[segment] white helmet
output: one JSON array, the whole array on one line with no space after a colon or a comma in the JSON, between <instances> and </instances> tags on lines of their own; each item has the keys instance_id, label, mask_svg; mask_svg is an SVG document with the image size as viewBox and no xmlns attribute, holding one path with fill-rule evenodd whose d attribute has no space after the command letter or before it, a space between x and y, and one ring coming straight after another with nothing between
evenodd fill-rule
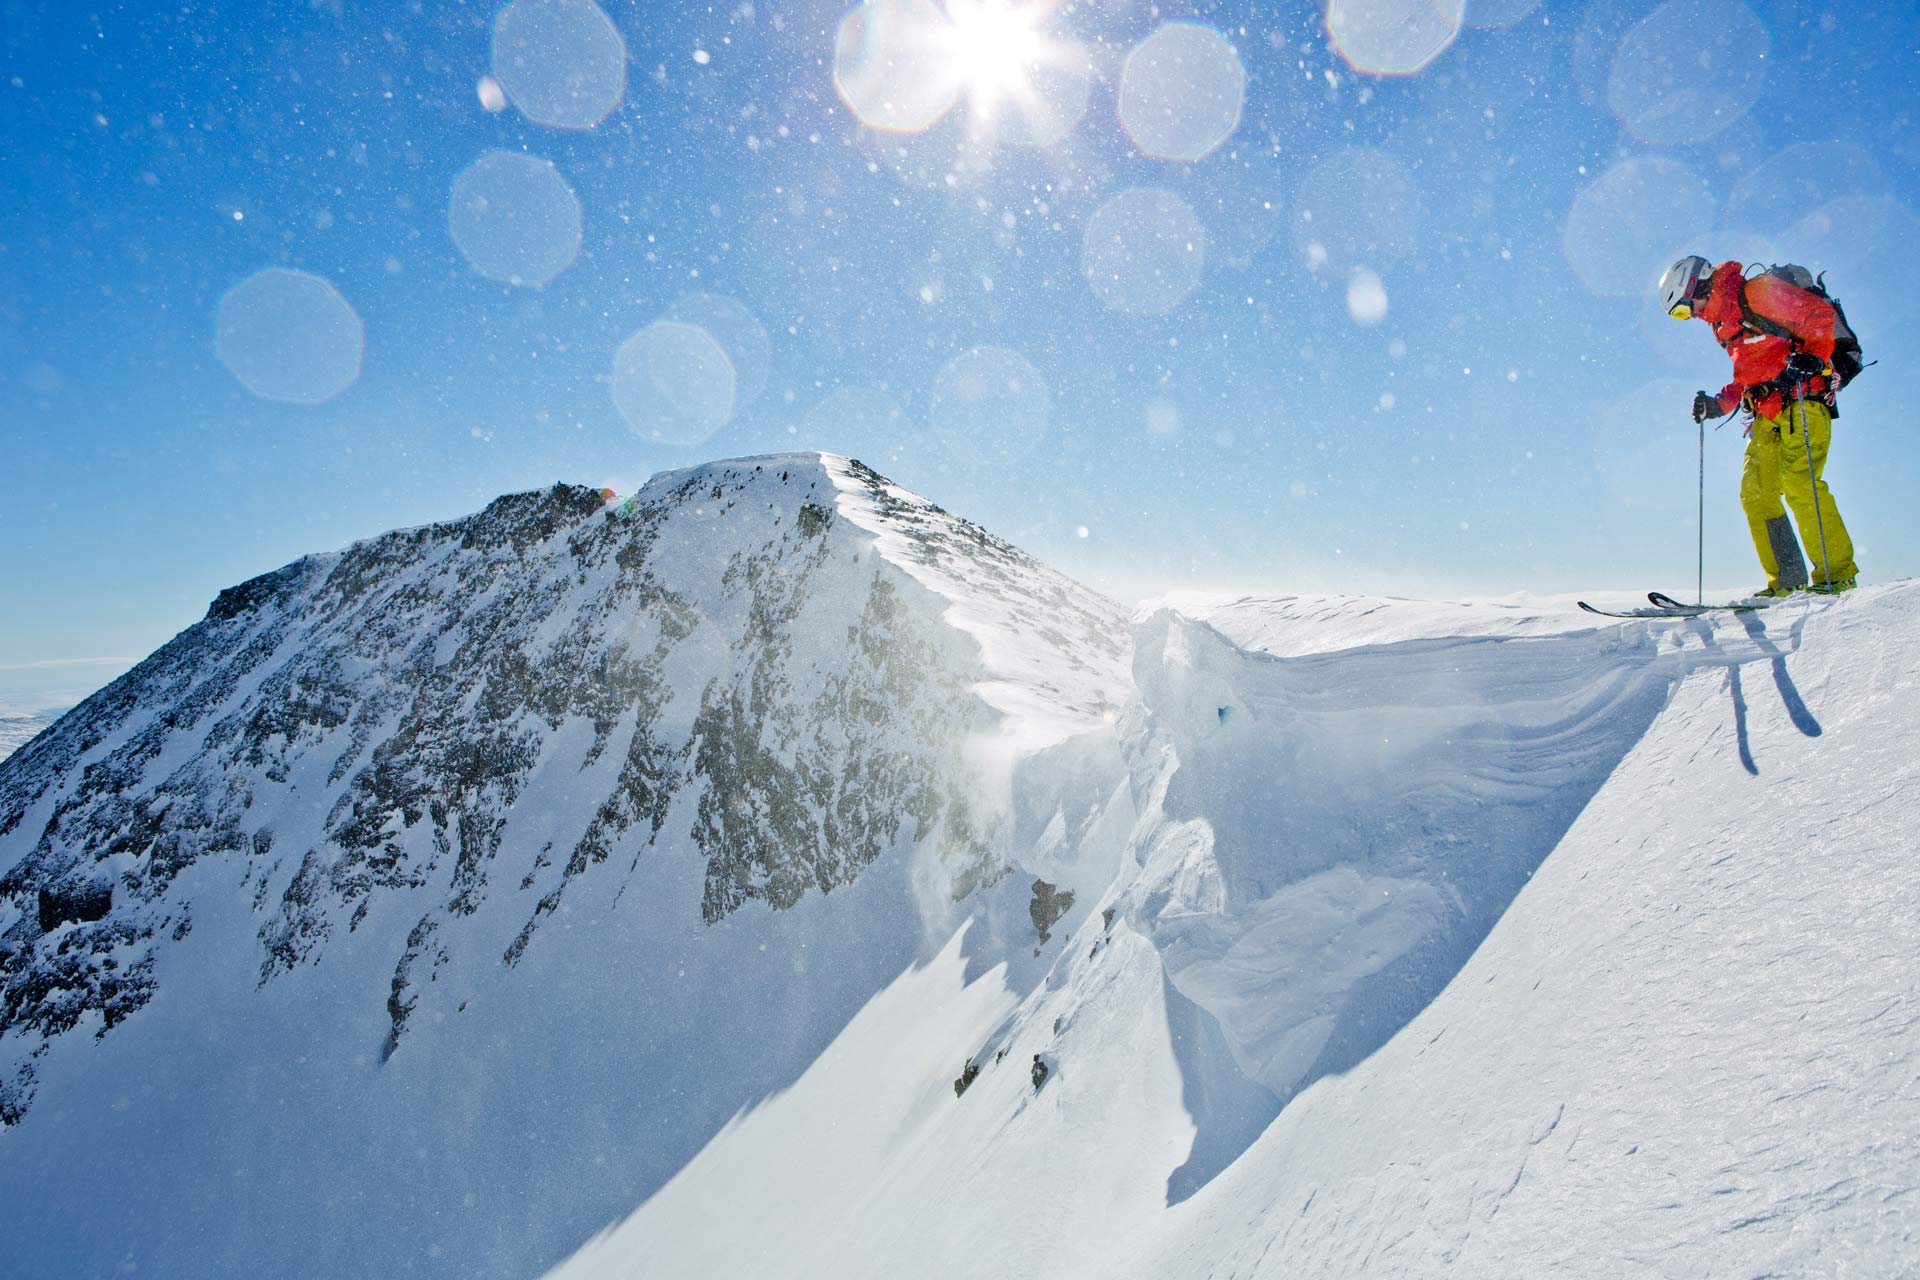
<instances>
[{"instance_id":1,"label":"white helmet","mask_svg":"<svg viewBox=\"0 0 1920 1280\"><path fill-rule=\"evenodd\" d=\"M1698 255L1690 255L1677 261L1664 273L1659 285L1662 307L1675 318L1686 319L1692 316L1695 303L1703 282L1711 277L1713 270L1712 264Z\"/></svg>"}]
</instances>

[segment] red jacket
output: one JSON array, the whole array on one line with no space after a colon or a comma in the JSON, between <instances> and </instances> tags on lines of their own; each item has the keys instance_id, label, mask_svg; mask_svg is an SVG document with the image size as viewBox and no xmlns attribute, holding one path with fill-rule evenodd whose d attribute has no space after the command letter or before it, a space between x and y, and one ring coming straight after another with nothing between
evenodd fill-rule
<instances>
[{"instance_id":1,"label":"red jacket","mask_svg":"<svg viewBox=\"0 0 1920 1280\"><path fill-rule=\"evenodd\" d=\"M1733 359L1733 379L1716 397L1722 412L1732 413L1752 394L1751 407L1758 416L1775 417L1785 409L1786 398L1781 380L1789 356L1798 349L1830 362L1834 347L1835 310L1826 300L1778 276L1764 275L1746 281L1742 263L1729 261L1718 266L1713 273L1709 298L1694 314L1711 325L1717 338ZM1747 308L1791 332L1792 339L1761 333L1747 328L1740 298L1744 288ZM1816 376L1805 383L1806 393L1817 397L1826 394L1829 380Z\"/></svg>"}]
</instances>

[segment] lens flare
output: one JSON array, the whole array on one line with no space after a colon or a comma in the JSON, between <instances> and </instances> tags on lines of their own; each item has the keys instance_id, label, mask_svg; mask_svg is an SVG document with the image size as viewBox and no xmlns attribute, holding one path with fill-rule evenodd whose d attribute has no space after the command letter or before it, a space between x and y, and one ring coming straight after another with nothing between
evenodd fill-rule
<instances>
[{"instance_id":1,"label":"lens flare","mask_svg":"<svg viewBox=\"0 0 1920 1280\"><path fill-rule=\"evenodd\" d=\"M1003 348L987 346L970 349L949 362L935 379L930 400L930 425L949 462L965 467L999 467L1018 462L1032 453L1047 433L1052 400L1044 379L1022 354Z\"/></svg>"},{"instance_id":2,"label":"lens flare","mask_svg":"<svg viewBox=\"0 0 1920 1280\"><path fill-rule=\"evenodd\" d=\"M1243 107L1246 73L1237 53L1222 34L1212 28L1189 22L1169 22L1144 41L1126 58L1117 106L1122 125L1143 154L1164 159L1196 161L1216 150L1238 127Z\"/></svg>"},{"instance_id":3,"label":"lens flare","mask_svg":"<svg viewBox=\"0 0 1920 1280\"><path fill-rule=\"evenodd\" d=\"M946 19L932 0L865 0L842 20L836 37L834 85L841 99L867 127L883 131L916 132L929 128L950 110L960 96L960 83L949 74L949 64L938 34Z\"/></svg>"},{"instance_id":4,"label":"lens flare","mask_svg":"<svg viewBox=\"0 0 1920 1280\"><path fill-rule=\"evenodd\" d=\"M681 446L700 445L731 421L736 411L738 379L734 365L721 343L703 327L669 319L657 321L628 339L616 353L610 392L616 409L636 433L654 443Z\"/></svg>"},{"instance_id":5,"label":"lens flare","mask_svg":"<svg viewBox=\"0 0 1920 1280\"><path fill-rule=\"evenodd\" d=\"M1892 195L1839 197L1810 210L1778 237L1780 260L1798 262L1830 274L1828 282L1847 305L1851 321L1869 335L1906 322L1920 307L1920 271L1912 247L1920 242L1920 217Z\"/></svg>"},{"instance_id":6,"label":"lens flare","mask_svg":"<svg viewBox=\"0 0 1920 1280\"><path fill-rule=\"evenodd\" d=\"M1770 33L1746 5L1728 0L1672 0L1630 28L1618 46L1607 85L1607 103L1630 133L1656 146L1704 143L1726 130L1757 101L1767 80Z\"/></svg>"},{"instance_id":7,"label":"lens flare","mask_svg":"<svg viewBox=\"0 0 1920 1280\"><path fill-rule=\"evenodd\" d=\"M449 232L456 246L476 271L491 279L518 286L542 287L568 268L578 255L583 231L581 206L574 192L549 161L517 152L496 151L481 158L456 178L450 197Z\"/></svg>"},{"instance_id":8,"label":"lens flare","mask_svg":"<svg viewBox=\"0 0 1920 1280\"><path fill-rule=\"evenodd\" d=\"M1123 314L1160 315L1173 311L1189 297L1201 282L1206 251L1205 229L1187 205L1178 196L1160 189L1134 188L1120 192L1101 205L1086 221L1082 247L1082 272L1093 292L1107 308Z\"/></svg>"},{"instance_id":9,"label":"lens flare","mask_svg":"<svg viewBox=\"0 0 1920 1280\"><path fill-rule=\"evenodd\" d=\"M1698 244L1715 219L1716 201L1708 185L1683 164L1663 157L1641 156L1621 161L1577 195L1565 221L1562 238L1563 255L1589 291L1601 296L1644 297L1662 269Z\"/></svg>"},{"instance_id":10,"label":"lens flare","mask_svg":"<svg viewBox=\"0 0 1920 1280\"><path fill-rule=\"evenodd\" d=\"M1092 62L1083 47L1056 29L1056 5L1012 0L949 0L944 10L931 0L865 0L844 17L836 34L834 80L838 95L867 127L887 132L922 132L942 120L964 97L969 107L969 131L974 137L1049 147L1063 140L1084 114L1093 76Z\"/></svg>"},{"instance_id":11,"label":"lens flare","mask_svg":"<svg viewBox=\"0 0 1920 1280\"><path fill-rule=\"evenodd\" d=\"M618 106L625 93L627 48L608 15L592 0L512 0L495 17L491 81L530 121L551 127L579 130L592 129Z\"/></svg>"},{"instance_id":12,"label":"lens flare","mask_svg":"<svg viewBox=\"0 0 1920 1280\"><path fill-rule=\"evenodd\" d=\"M321 404L336 397L359 378L364 348L364 326L356 311L329 281L305 272L272 267L258 272L233 287L219 301L215 354L252 394L265 399L302 404Z\"/></svg>"},{"instance_id":13,"label":"lens flare","mask_svg":"<svg viewBox=\"0 0 1920 1280\"><path fill-rule=\"evenodd\" d=\"M1328 34L1340 54L1355 71L1386 75L1405 75L1420 71L1455 41L1464 18L1465 0L1329 0L1325 21Z\"/></svg>"},{"instance_id":14,"label":"lens flare","mask_svg":"<svg viewBox=\"0 0 1920 1280\"><path fill-rule=\"evenodd\" d=\"M1830 140L1792 145L1766 159L1735 183L1729 194L1722 221L1726 226L1750 226L1767 235L1779 232L1825 201L1844 195L1881 195L1893 190L1877 161L1862 146Z\"/></svg>"},{"instance_id":15,"label":"lens flare","mask_svg":"<svg viewBox=\"0 0 1920 1280\"><path fill-rule=\"evenodd\" d=\"M772 367L772 346L765 328L749 308L733 298L708 292L695 292L684 295L672 304L664 318L704 330L724 351L734 372L736 387L736 408L744 408L760 396L766 385Z\"/></svg>"}]
</instances>

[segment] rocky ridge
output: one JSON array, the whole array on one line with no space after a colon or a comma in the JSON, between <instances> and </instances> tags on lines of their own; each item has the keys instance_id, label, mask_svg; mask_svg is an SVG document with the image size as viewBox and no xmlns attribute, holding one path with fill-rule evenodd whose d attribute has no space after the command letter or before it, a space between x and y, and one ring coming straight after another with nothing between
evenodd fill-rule
<instances>
[{"instance_id":1,"label":"rocky ridge","mask_svg":"<svg viewBox=\"0 0 1920 1280\"><path fill-rule=\"evenodd\" d=\"M1004 729L1009 701L1072 722L1098 716L1125 680L1125 625L1119 609L1000 541L843 458L783 454L664 474L619 505L579 485L505 496L472 517L389 534L292 564L220 593L205 617L0 766L0 1124L18 1123L34 1101L36 1064L53 1041L86 1031L105 1037L155 997L165 952L196 928L197 902L174 888L190 867L231 866L251 904L258 985L318 962L389 902L416 914L391 962L384 1056L399 1050L425 990L450 963L517 965L583 877L633 877L649 858L698 858L705 867L699 914L710 925L755 902L776 910L847 885L896 845L927 850L953 896L994 883L1011 865L996 839L1003 817L977 795L967 744ZM1028 614L1046 610L1042 670L1074 672L1069 689L1023 681L1016 661L996 669L956 615ZM487 906L517 916L509 939L466 921Z\"/></svg>"}]
</instances>

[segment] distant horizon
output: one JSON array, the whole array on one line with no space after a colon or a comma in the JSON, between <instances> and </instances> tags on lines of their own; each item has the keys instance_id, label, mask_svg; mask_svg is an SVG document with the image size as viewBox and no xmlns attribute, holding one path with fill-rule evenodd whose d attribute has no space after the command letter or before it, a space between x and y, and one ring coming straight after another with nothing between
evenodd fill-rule
<instances>
[{"instance_id":1,"label":"distant horizon","mask_svg":"<svg viewBox=\"0 0 1920 1280\"><path fill-rule=\"evenodd\" d=\"M1366 596L1480 604L1512 604L1529 607L1570 608L1577 596L1599 602L1638 603L1643 590L1626 582L1596 587L1579 586L1520 588L1505 592L1421 592L1396 587L1388 574L1368 573L1371 589L1339 591L1261 581L1252 569L1245 579L1156 580L1112 572L1076 572L1073 567L1039 556L1048 565L1135 611L1169 597ZM357 543L418 525L393 525L353 536L332 547L316 547L215 588L189 615L156 641L153 648L136 656L45 658L0 663L0 718L18 718L71 709L118 679L182 631L200 621L219 592L304 557L341 551ZM615 489L617 497L628 497L662 474L741 460L719 457L659 469L628 489ZM545 490L555 484L579 484L569 480L551 480L505 491L495 497ZM1707 583L1708 594L1735 594L1742 590L1736 580ZM743 458L835 453L828 449L747 455ZM1667 590L1693 591L1693 581L1674 578L1664 584ZM485 509L483 503L469 511L455 512L422 523L463 518ZM978 524L966 511L949 508L954 514ZM937 495L919 494L943 506Z\"/></svg>"}]
</instances>

